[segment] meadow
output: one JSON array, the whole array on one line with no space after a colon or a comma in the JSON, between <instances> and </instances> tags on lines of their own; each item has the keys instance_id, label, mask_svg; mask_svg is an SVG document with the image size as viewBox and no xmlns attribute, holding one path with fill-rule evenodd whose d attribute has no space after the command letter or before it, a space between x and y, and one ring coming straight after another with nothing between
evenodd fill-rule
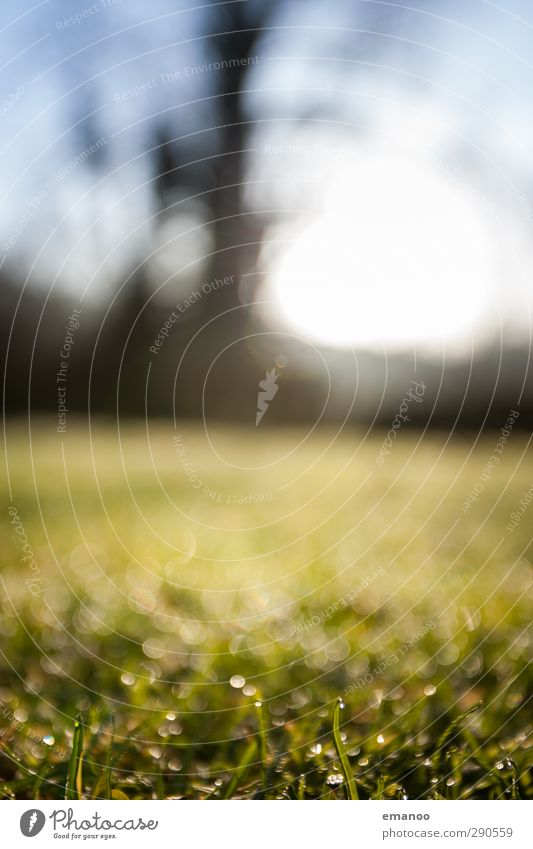
<instances>
[{"instance_id":1,"label":"meadow","mask_svg":"<svg viewBox=\"0 0 533 849\"><path fill-rule=\"evenodd\" d=\"M423 434L403 428L383 464L376 462L384 435L357 430L242 429L219 426L205 434L200 426L165 423L84 424L71 418L63 435L50 419L8 423L6 441L7 480L1 535L0 788L4 798L235 798L330 799L531 798L531 639L531 508L520 502L532 483L530 438L517 428L488 472L498 435Z\"/></svg>"}]
</instances>

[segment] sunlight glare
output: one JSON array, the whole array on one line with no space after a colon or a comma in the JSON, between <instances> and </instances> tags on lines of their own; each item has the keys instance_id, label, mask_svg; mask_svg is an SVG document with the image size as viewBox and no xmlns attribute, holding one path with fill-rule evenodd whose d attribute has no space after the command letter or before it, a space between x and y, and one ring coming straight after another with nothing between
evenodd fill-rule
<instances>
[{"instance_id":1,"label":"sunlight glare","mask_svg":"<svg viewBox=\"0 0 533 849\"><path fill-rule=\"evenodd\" d=\"M431 165L404 157L367 154L360 157L357 165L338 175L327 196L323 214L301 234L277 263L270 284L276 302L291 328L320 343L335 346L387 346L406 347L413 343L432 345L467 337L488 306L491 275L491 247L495 241L479 200L458 181L447 179Z\"/></svg>"}]
</instances>

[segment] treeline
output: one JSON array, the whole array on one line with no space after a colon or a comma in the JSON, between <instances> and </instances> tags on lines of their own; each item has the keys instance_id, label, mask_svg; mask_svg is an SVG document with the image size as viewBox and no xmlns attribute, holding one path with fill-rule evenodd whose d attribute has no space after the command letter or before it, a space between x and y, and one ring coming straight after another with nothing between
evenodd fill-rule
<instances>
[{"instance_id":1,"label":"treeline","mask_svg":"<svg viewBox=\"0 0 533 849\"><path fill-rule=\"evenodd\" d=\"M115 416L199 418L254 424L259 382L275 363L277 349L255 309L238 309L231 323L217 318L216 303L226 286L192 302L170 327L155 355L154 342L168 321L169 306L149 297L142 271L110 303L80 304L63 293L48 297L46 291L28 287L21 296L20 283L1 277L0 325L5 382L5 408L8 415L44 413L58 414L60 388L69 413ZM400 409L411 425L469 428L503 427L511 409L519 413L514 427L533 428L533 392L529 349L524 344L502 349L495 345L478 349L470 361L418 359L415 371L411 357L399 355L392 359L358 351L355 364L350 352L324 351L330 374L330 388L325 373L308 360L304 344L283 348L289 362L280 379L280 399L271 407L261 426L311 422L373 422L390 428ZM401 407L414 378L425 386L420 402Z\"/></svg>"}]
</instances>

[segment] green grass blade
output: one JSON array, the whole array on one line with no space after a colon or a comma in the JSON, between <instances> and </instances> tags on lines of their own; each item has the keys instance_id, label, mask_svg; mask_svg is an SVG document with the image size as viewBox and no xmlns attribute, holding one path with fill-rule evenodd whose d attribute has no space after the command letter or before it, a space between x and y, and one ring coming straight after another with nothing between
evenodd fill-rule
<instances>
[{"instance_id":1,"label":"green grass blade","mask_svg":"<svg viewBox=\"0 0 533 849\"><path fill-rule=\"evenodd\" d=\"M358 800L359 796L357 791L356 782L341 736L340 729L340 713L344 705L341 699L338 699L335 706L333 717L333 736L335 748L339 759L344 776L347 795L350 800Z\"/></svg>"},{"instance_id":2,"label":"green grass blade","mask_svg":"<svg viewBox=\"0 0 533 849\"><path fill-rule=\"evenodd\" d=\"M247 772L257 752L257 746L254 740L245 751L231 779L221 797L223 799L228 799L232 797L239 783Z\"/></svg>"},{"instance_id":3,"label":"green grass blade","mask_svg":"<svg viewBox=\"0 0 533 849\"><path fill-rule=\"evenodd\" d=\"M265 789L267 785L267 730L264 706L261 701L257 701L256 704L259 716L259 752L261 761L262 783L263 789Z\"/></svg>"},{"instance_id":4,"label":"green grass blade","mask_svg":"<svg viewBox=\"0 0 533 849\"><path fill-rule=\"evenodd\" d=\"M434 766L436 771L439 771L446 752L447 747L451 740L455 737L455 732L460 733L460 726L463 721L480 708L482 703L480 702L461 714L451 721L439 738L437 742L437 749L435 755Z\"/></svg>"},{"instance_id":5,"label":"green grass blade","mask_svg":"<svg viewBox=\"0 0 533 849\"><path fill-rule=\"evenodd\" d=\"M40 795L41 787L46 776L50 770L50 764L44 764L43 766L37 773L33 787L32 796L33 800L38 800L41 798Z\"/></svg>"},{"instance_id":6,"label":"green grass blade","mask_svg":"<svg viewBox=\"0 0 533 849\"><path fill-rule=\"evenodd\" d=\"M65 800L73 800L81 797L82 779L83 736L83 727L81 715L78 714L75 722L72 749L68 767Z\"/></svg>"},{"instance_id":7,"label":"green grass blade","mask_svg":"<svg viewBox=\"0 0 533 849\"><path fill-rule=\"evenodd\" d=\"M509 759L512 771L511 780L510 793L512 800L519 800L521 797L519 785L519 780L518 771L516 765L513 761Z\"/></svg>"},{"instance_id":8,"label":"green grass blade","mask_svg":"<svg viewBox=\"0 0 533 849\"><path fill-rule=\"evenodd\" d=\"M105 799L112 799L111 778L112 756L115 728L115 724L114 715L111 718L111 732L110 739L106 755L105 774Z\"/></svg>"},{"instance_id":9,"label":"green grass blade","mask_svg":"<svg viewBox=\"0 0 533 849\"><path fill-rule=\"evenodd\" d=\"M377 786L376 792L372 798L376 800L384 800L385 798L384 791L385 793L385 782L383 776L379 776Z\"/></svg>"}]
</instances>

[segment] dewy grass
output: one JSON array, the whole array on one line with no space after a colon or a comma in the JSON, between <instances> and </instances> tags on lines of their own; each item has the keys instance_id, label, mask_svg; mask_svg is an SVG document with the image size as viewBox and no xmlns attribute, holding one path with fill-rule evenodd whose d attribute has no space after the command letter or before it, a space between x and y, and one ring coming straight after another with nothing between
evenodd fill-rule
<instances>
[{"instance_id":1,"label":"dewy grass","mask_svg":"<svg viewBox=\"0 0 533 849\"><path fill-rule=\"evenodd\" d=\"M252 741L246 748L238 765L233 774L233 775L226 788L221 794L221 798L226 799L233 797L241 781L245 776L248 771L253 760L257 755L257 746L255 741Z\"/></svg>"},{"instance_id":2,"label":"dewy grass","mask_svg":"<svg viewBox=\"0 0 533 849\"><path fill-rule=\"evenodd\" d=\"M261 700L257 700L254 705L257 709L259 718L259 749L261 761L263 790L265 790L267 785L267 729L264 706Z\"/></svg>"},{"instance_id":3,"label":"dewy grass","mask_svg":"<svg viewBox=\"0 0 533 849\"><path fill-rule=\"evenodd\" d=\"M482 496L464 515L460 508L492 449L492 436L472 449L465 439L447 443L438 434L425 438L420 449L408 432L380 468L374 463L380 437L363 439L355 432L331 442L327 432L315 434L292 459L289 453L302 432L261 431L261 451L284 462L247 477L213 463L195 428L180 427L192 462L209 492L224 493L219 501L192 486L173 455L173 429L162 424L151 429L149 446L143 428L131 425L118 435L103 425L93 427L91 451L84 430L73 423L63 441L64 457L45 426L32 428L31 453L22 428L7 431L13 499L41 579L37 590L27 584L20 543L8 518L0 528L0 793L7 799L103 799L343 799L355 790L360 799L533 799L530 694L533 688L530 660L531 565L525 555L529 538L525 520L510 535L504 529L529 482L533 447L516 431ZM224 453L252 466L255 448L244 436L222 429L213 433ZM331 713L339 693L347 707ZM244 495L272 492L269 502Z\"/></svg>"},{"instance_id":4,"label":"dewy grass","mask_svg":"<svg viewBox=\"0 0 533 849\"><path fill-rule=\"evenodd\" d=\"M344 777L347 797L352 800L358 800L358 795L355 778L347 755L341 735L340 726L340 718L341 712L344 708L344 704L341 699L338 699L335 705L333 716L333 736L335 747L342 769Z\"/></svg>"},{"instance_id":5,"label":"dewy grass","mask_svg":"<svg viewBox=\"0 0 533 849\"><path fill-rule=\"evenodd\" d=\"M114 728L115 722L114 715L111 719L111 732L107 749L105 771L105 799L112 799L111 777L112 755L114 736Z\"/></svg>"},{"instance_id":6,"label":"dewy grass","mask_svg":"<svg viewBox=\"0 0 533 849\"><path fill-rule=\"evenodd\" d=\"M72 800L82 798L83 788L82 772L83 750L83 729L82 718L79 714L75 720L71 755L68 766L65 800Z\"/></svg>"}]
</instances>

